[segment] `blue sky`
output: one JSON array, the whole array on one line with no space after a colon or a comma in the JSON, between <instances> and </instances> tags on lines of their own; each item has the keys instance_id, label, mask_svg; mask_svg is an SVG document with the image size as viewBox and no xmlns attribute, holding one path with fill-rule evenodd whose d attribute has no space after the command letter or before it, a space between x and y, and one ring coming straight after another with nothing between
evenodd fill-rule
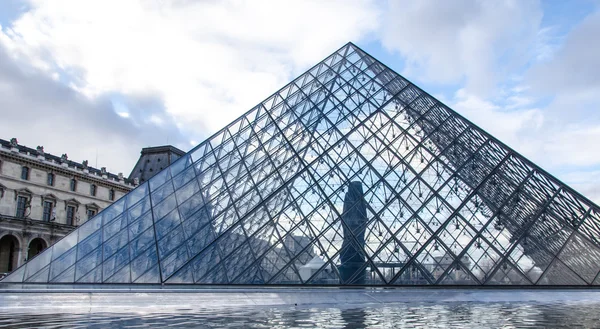
<instances>
[{"instance_id":1,"label":"blue sky","mask_svg":"<svg viewBox=\"0 0 600 329\"><path fill-rule=\"evenodd\" d=\"M348 41L352 41L425 90L593 200L600 201L600 154L597 142L600 138L600 44L600 14L598 1L472 0L441 1L427 0L368 1L364 0L281 2L232 0L219 2L203 1L116 0L98 1L72 0L0 0L0 84L1 138L17 137L23 145L44 145L47 151L57 154L68 153L71 160L95 159L98 152L98 163L113 172L130 172L142 147L169 143L188 150Z\"/></svg>"}]
</instances>

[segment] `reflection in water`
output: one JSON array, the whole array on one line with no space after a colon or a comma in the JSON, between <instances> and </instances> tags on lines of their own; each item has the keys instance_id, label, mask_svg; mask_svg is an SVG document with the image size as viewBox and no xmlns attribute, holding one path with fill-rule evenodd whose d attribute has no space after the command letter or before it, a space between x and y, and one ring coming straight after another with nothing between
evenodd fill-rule
<instances>
[{"instance_id":1,"label":"reflection in water","mask_svg":"<svg viewBox=\"0 0 600 329\"><path fill-rule=\"evenodd\" d=\"M158 313L150 314L143 312L119 313L67 313L45 314L0 314L0 328L149 328L162 327L185 328L216 328L227 327L250 328L378 328L405 327L452 327L471 328L494 327L546 327L581 328L600 327L600 315L597 311L600 303L579 303L544 304L536 303L441 303L395 304L383 307L371 307L342 309L334 308L302 308L298 307L262 308L183 310L177 313Z\"/></svg>"},{"instance_id":2,"label":"reflection in water","mask_svg":"<svg viewBox=\"0 0 600 329\"><path fill-rule=\"evenodd\" d=\"M342 328L348 329L352 329L365 328L366 326L365 319L367 312L365 309L347 309L341 311L341 316L345 324Z\"/></svg>"}]
</instances>

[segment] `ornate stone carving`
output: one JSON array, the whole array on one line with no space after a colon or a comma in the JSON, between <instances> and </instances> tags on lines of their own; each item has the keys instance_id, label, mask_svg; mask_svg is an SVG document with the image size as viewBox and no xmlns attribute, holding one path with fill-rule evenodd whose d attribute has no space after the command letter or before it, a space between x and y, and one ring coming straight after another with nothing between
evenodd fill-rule
<instances>
[{"instance_id":1,"label":"ornate stone carving","mask_svg":"<svg viewBox=\"0 0 600 329\"><path fill-rule=\"evenodd\" d=\"M107 172L106 167L101 167L101 175L107 175Z\"/></svg>"},{"instance_id":2,"label":"ornate stone carving","mask_svg":"<svg viewBox=\"0 0 600 329\"><path fill-rule=\"evenodd\" d=\"M61 157L61 162L63 162L64 163L68 161L68 156L65 152L65 154L62 154Z\"/></svg>"},{"instance_id":3,"label":"ornate stone carving","mask_svg":"<svg viewBox=\"0 0 600 329\"><path fill-rule=\"evenodd\" d=\"M84 160L82 163L83 167L83 169L87 169L88 167L88 160Z\"/></svg>"},{"instance_id":4,"label":"ornate stone carving","mask_svg":"<svg viewBox=\"0 0 600 329\"><path fill-rule=\"evenodd\" d=\"M44 147L43 146L39 146L39 144L36 148L37 152L41 155L44 155L45 154L44 149Z\"/></svg>"},{"instance_id":5,"label":"ornate stone carving","mask_svg":"<svg viewBox=\"0 0 600 329\"><path fill-rule=\"evenodd\" d=\"M11 147L16 147L18 146L18 142L17 138L12 138L11 137L10 142Z\"/></svg>"}]
</instances>

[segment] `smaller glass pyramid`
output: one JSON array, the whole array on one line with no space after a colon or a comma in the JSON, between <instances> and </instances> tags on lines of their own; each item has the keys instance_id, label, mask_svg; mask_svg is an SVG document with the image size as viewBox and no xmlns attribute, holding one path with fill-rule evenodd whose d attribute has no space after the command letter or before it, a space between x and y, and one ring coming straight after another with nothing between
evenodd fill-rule
<instances>
[{"instance_id":1,"label":"smaller glass pyramid","mask_svg":"<svg viewBox=\"0 0 600 329\"><path fill-rule=\"evenodd\" d=\"M167 168L5 278L2 282L69 283L302 285L597 285L600 281L600 220L597 206L355 46L350 42L188 153Z\"/></svg>"}]
</instances>

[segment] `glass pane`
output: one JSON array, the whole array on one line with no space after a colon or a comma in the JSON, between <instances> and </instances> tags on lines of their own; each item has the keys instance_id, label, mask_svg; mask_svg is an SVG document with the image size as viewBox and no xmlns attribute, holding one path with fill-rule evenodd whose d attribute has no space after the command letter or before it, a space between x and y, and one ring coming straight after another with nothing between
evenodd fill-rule
<instances>
[{"instance_id":1,"label":"glass pane","mask_svg":"<svg viewBox=\"0 0 600 329\"><path fill-rule=\"evenodd\" d=\"M129 226L129 239L132 240L136 238L139 234L149 228L153 223L152 218L152 213L148 212L139 218Z\"/></svg>"},{"instance_id":2,"label":"glass pane","mask_svg":"<svg viewBox=\"0 0 600 329\"><path fill-rule=\"evenodd\" d=\"M34 275L43 268L47 266L50 262L52 254L53 246L37 256L27 263L24 278L26 281L30 277Z\"/></svg>"},{"instance_id":3,"label":"glass pane","mask_svg":"<svg viewBox=\"0 0 600 329\"><path fill-rule=\"evenodd\" d=\"M53 258L54 259L58 258L60 256L66 251L72 248L77 243L78 237L77 232L72 233L74 234L69 234L69 235L62 239L54 245Z\"/></svg>"},{"instance_id":4,"label":"glass pane","mask_svg":"<svg viewBox=\"0 0 600 329\"><path fill-rule=\"evenodd\" d=\"M102 248L97 248L97 249L81 260L76 263L76 271L75 280L76 282L89 273L95 271L97 266L100 271L97 274L97 275L101 276L101 267L99 267L102 259ZM92 277L95 278L96 274L93 274ZM95 281L85 281L88 282L97 282Z\"/></svg>"},{"instance_id":5,"label":"glass pane","mask_svg":"<svg viewBox=\"0 0 600 329\"><path fill-rule=\"evenodd\" d=\"M125 264L129 263L129 252L128 248L123 248L116 253L110 258L105 261L102 266L103 270L103 278L107 279L111 277L114 273L122 268Z\"/></svg>"},{"instance_id":6,"label":"glass pane","mask_svg":"<svg viewBox=\"0 0 600 329\"><path fill-rule=\"evenodd\" d=\"M134 258L140 253L147 249L151 245L155 247L156 246L154 236L154 229L151 227L138 236L136 239L132 240L129 246L130 247L131 257Z\"/></svg>"},{"instance_id":7,"label":"glass pane","mask_svg":"<svg viewBox=\"0 0 600 329\"><path fill-rule=\"evenodd\" d=\"M143 198L148 195L148 182L145 182L140 185L135 189L129 193L128 193L126 198L127 202L127 206L130 207L134 206L137 202Z\"/></svg>"},{"instance_id":8,"label":"glass pane","mask_svg":"<svg viewBox=\"0 0 600 329\"><path fill-rule=\"evenodd\" d=\"M144 275L150 268L157 264L158 260L156 252L156 248L153 246L144 251L140 251L140 256L134 259L131 264L131 276L133 281L136 281L139 277ZM157 271L156 275L158 278L160 274Z\"/></svg>"},{"instance_id":9,"label":"glass pane","mask_svg":"<svg viewBox=\"0 0 600 329\"><path fill-rule=\"evenodd\" d=\"M78 233L78 241L82 241L86 238L91 234L95 232L100 228L102 224L102 220L101 216L98 215L89 220L80 227L72 234L77 233Z\"/></svg>"},{"instance_id":10,"label":"glass pane","mask_svg":"<svg viewBox=\"0 0 600 329\"><path fill-rule=\"evenodd\" d=\"M55 278L68 268L75 264L76 258L77 248L73 248L65 253L59 258L55 260L51 263L50 279L52 280Z\"/></svg>"},{"instance_id":11,"label":"glass pane","mask_svg":"<svg viewBox=\"0 0 600 329\"><path fill-rule=\"evenodd\" d=\"M93 250L98 249L101 245L101 240L102 234L101 236L102 231L97 231L97 232L88 237L87 239L79 243L77 247L77 259L81 259L87 255Z\"/></svg>"}]
</instances>

